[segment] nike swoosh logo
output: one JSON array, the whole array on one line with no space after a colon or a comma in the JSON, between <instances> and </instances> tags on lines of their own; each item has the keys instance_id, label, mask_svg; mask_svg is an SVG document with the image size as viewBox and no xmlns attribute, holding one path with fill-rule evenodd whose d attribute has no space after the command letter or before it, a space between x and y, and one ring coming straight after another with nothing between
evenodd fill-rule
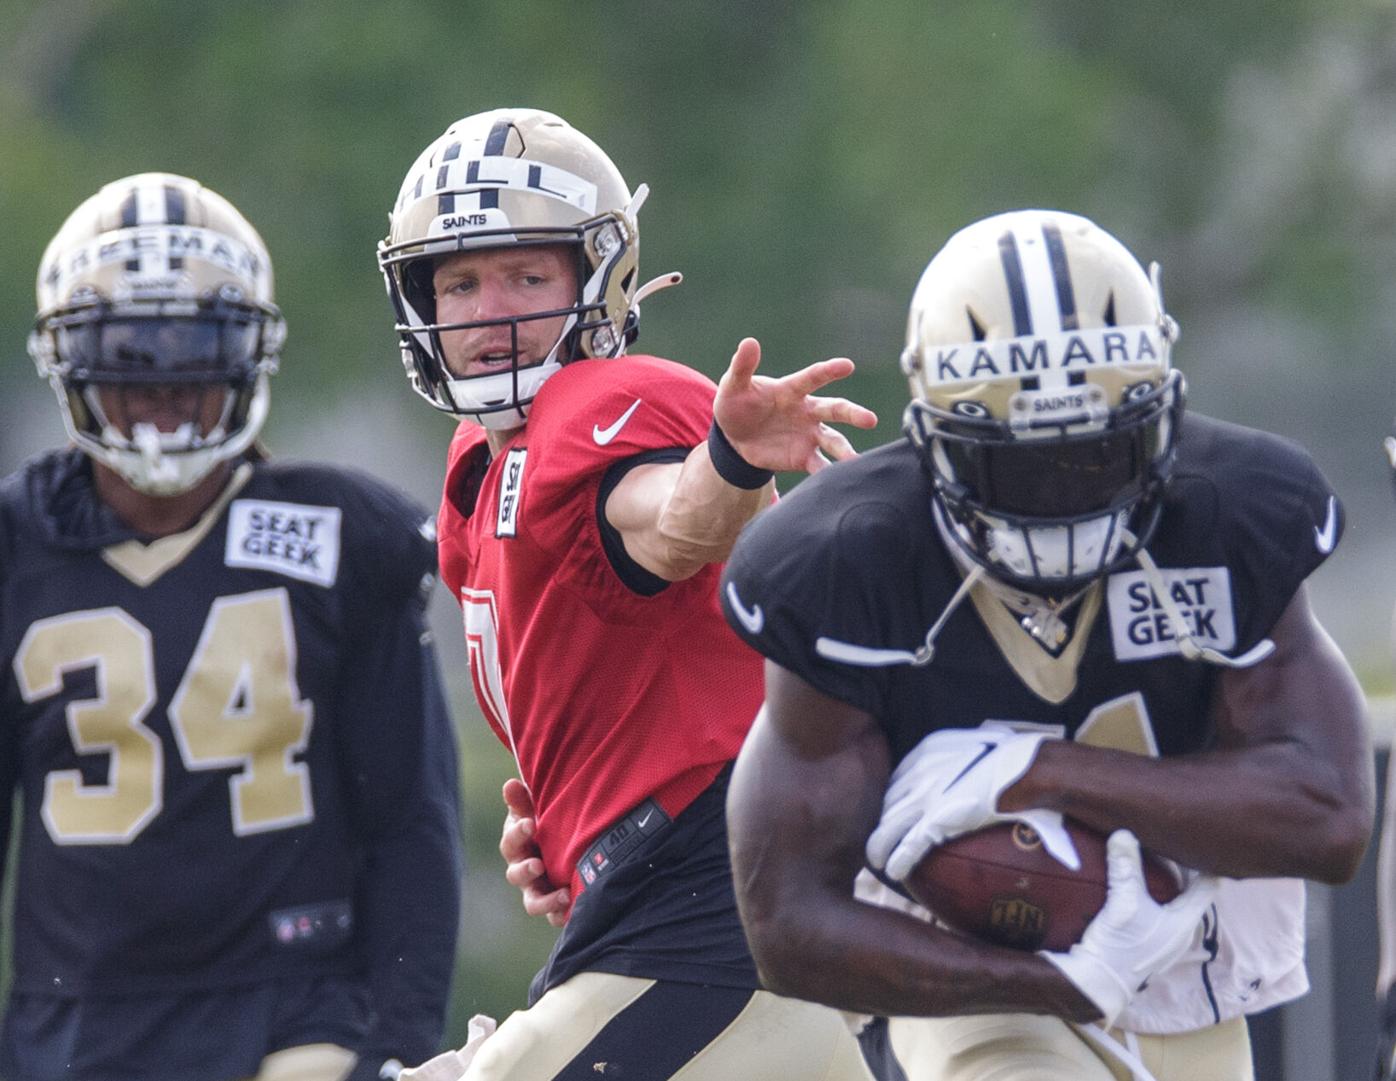
<instances>
[{"instance_id":1,"label":"nike swoosh logo","mask_svg":"<svg viewBox=\"0 0 1396 1081\"><path fill-rule=\"evenodd\" d=\"M764 613L759 605L754 605L749 609L742 604L736 591L734 583L729 582L726 588L727 596L733 610L741 624L750 634L755 635L760 633L764 625Z\"/></svg>"},{"instance_id":2,"label":"nike swoosh logo","mask_svg":"<svg viewBox=\"0 0 1396 1081\"><path fill-rule=\"evenodd\" d=\"M611 442L629 420L635 411L641 404L642 400L637 398L623 414L610 425L604 429L597 425L593 425L593 438L595 443L600 446L605 446Z\"/></svg>"},{"instance_id":3,"label":"nike swoosh logo","mask_svg":"<svg viewBox=\"0 0 1396 1081\"><path fill-rule=\"evenodd\" d=\"M1330 496L1328 503L1326 520L1322 528L1316 527L1314 529L1316 546L1319 552L1326 555L1332 552L1337 540L1337 508L1336 497Z\"/></svg>"},{"instance_id":4,"label":"nike swoosh logo","mask_svg":"<svg viewBox=\"0 0 1396 1081\"><path fill-rule=\"evenodd\" d=\"M653 811L646 813L645 817L637 821L637 826L642 829L646 826L653 814Z\"/></svg>"},{"instance_id":5,"label":"nike swoosh logo","mask_svg":"<svg viewBox=\"0 0 1396 1081\"><path fill-rule=\"evenodd\" d=\"M981 744L983 749L943 788L943 793L947 792L976 766L980 762L995 750L998 746L997 742L986 741Z\"/></svg>"}]
</instances>

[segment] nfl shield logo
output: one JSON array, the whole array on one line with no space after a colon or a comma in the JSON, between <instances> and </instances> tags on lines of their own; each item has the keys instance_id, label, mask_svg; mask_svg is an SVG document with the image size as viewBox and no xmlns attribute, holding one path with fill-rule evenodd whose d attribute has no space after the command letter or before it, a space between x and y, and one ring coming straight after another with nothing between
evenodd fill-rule
<instances>
[{"instance_id":1,"label":"nfl shield logo","mask_svg":"<svg viewBox=\"0 0 1396 1081\"><path fill-rule=\"evenodd\" d=\"M1017 897L999 897L992 902L990 922L998 941L1027 949L1035 949L1045 935L1045 914L1043 910Z\"/></svg>"}]
</instances>

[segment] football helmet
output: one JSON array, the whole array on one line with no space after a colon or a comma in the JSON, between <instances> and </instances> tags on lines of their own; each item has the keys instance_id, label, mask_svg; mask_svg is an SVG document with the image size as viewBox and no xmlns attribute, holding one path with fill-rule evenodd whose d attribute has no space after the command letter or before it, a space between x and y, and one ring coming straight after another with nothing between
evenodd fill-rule
<instances>
[{"instance_id":1,"label":"football helmet","mask_svg":"<svg viewBox=\"0 0 1396 1081\"><path fill-rule=\"evenodd\" d=\"M943 530L966 556L999 582L1037 596L1061 598L1128 562L1148 541L1157 524L1162 494L1174 463L1185 382L1169 361L1178 326L1163 308L1157 264L1147 273L1120 241L1085 218L1051 210L1021 210L986 218L956 233L926 266L912 300L902 363L913 396L903 423L933 482L935 510Z\"/></svg>"},{"instance_id":2,"label":"football helmet","mask_svg":"<svg viewBox=\"0 0 1396 1081\"><path fill-rule=\"evenodd\" d=\"M222 462L242 454L257 436L269 407L269 380L285 337L284 321L274 302L271 259L258 233L228 201L191 179L167 173L144 173L111 182L71 212L43 253L36 284L38 314L27 346L39 372L55 389L70 438L89 456L115 470L131 486L150 495L168 496L190 489ZM178 398L191 403L189 416L169 431L138 419L124 432L122 417L109 415L110 404L143 388L197 389ZM212 392L221 394L216 423L206 430Z\"/></svg>"},{"instance_id":3,"label":"football helmet","mask_svg":"<svg viewBox=\"0 0 1396 1081\"><path fill-rule=\"evenodd\" d=\"M406 175L390 216L389 234L378 246L378 260L394 310L404 366L413 389L438 409L465 417L489 429L510 429L524 424L531 402L546 379L573 359L617 356L637 334L640 298L658 282L637 292L639 241L637 214L648 190L642 184L633 197L611 159L590 139L551 112L508 107L458 119L423 151ZM576 250L578 291L574 304L566 308L471 323L438 323L432 277L436 258L460 251L511 246L568 244ZM506 369L462 379L447 369L440 332L508 323L513 343L513 363ZM518 349L519 322L565 316L562 333L545 358L522 364ZM679 275L669 275L662 284L676 284Z\"/></svg>"}]
</instances>

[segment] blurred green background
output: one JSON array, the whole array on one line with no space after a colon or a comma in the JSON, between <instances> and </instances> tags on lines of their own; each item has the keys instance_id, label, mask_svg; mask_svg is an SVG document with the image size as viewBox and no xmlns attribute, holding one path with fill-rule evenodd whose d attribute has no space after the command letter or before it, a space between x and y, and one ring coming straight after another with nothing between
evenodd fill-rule
<instances>
[{"instance_id":1,"label":"blurred green background","mask_svg":"<svg viewBox=\"0 0 1396 1081\"><path fill-rule=\"evenodd\" d=\"M1189 375L1194 408L1289 434L1308 445L1347 501L1345 544L1313 582L1317 609L1374 693L1390 689L1390 613L1396 570L1387 464L1381 446L1394 406L1388 353L1396 318L1396 18L1390 5L1353 0L1127 3L1117 1L757 0L332 3L309 0L0 0L0 327L0 469L64 438L55 404L24 353L38 256L68 211L107 180L151 168L191 174L228 197L261 229L273 256L290 333L267 435L274 453L337 460L375 471L434 504L451 426L407 389L373 252L403 174L420 150L457 117L501 105L531 105L558 112L606 147L630 183L652 186L642 217L642 277L682 269L685 285L647 302L639 349L683 360L716 377L743 334L762 339L767 370L780 372L832 354L860 363L845 392L880 411L880 429L853 437L860 448L897 437L905 387L896 367L907 301L922 265L954 229L988 213L1033 204L1086 213L1164 269L1165 295L1184 332L1174 361ZM451 1038L459 1041L471 1012L503 1015L519 1004L553 934L528 920L498 872L499 787L512 765L470 705L456 608L441 595L433 614L460 726L470 854Z\"/></svg>"}]
</instances>

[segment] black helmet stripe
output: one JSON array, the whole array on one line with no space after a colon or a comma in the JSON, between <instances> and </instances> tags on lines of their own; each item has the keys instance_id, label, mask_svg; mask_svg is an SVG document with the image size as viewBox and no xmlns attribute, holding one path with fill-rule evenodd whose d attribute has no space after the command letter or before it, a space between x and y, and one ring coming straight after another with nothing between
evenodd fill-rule
<instances>
[{"instance_id":1,"label":"black helmet stripe","mask_svg":"<svg viewBox=\"0 0 1396 1081\"><path fill-rule=\"evenodd\" d=\"M161 184L158 189L152 185L132 187L120 206L121 228L131 228L140 225L175 224L182 225L187 223L187 202L184 192L172 184ZM139 255L125 261L125 269L129 272L139 272L141 268L141 259ZM171 254L168 258L168 270L182 270L183 257Z\"/></svg>"},{"instance_id":2,"label":"black helmet stripe","mask_svg":"<svg viewBox=\"0 0 1396 1081\"><path fill-rule=\"evenodd\" d=\"M164 189L166 223L171 224L181 225L186 223L187 213L185 196L182 190L172 185L166 185ZM168 266L171 271L181 270L183 266L183 257L171 254L168 259Z\"/></svg>"},{"instance_id":3,"label":"black helmet stripe","mask_svg":"<svg viewBox=\"0 0 1396 1081\"><path fill-rule=\"evenodd\" d=\"M1042 231L1052 271L1057 298L1062 330L1077 330L1079 325L1069 267L1059 225L1053 222L1045 222Z\"/></svg>"},{"instance_id":4,"label":"black helmet stripe","mask_svg":"<svg viewBox=\"0 0 1396 1081\"><path fill-rule=\"evenodd\" d=\"M483 156L496 156L504 154L510 134L515 130L511 122L501 119L493 124L482 151ZM478 194L478 205L481 210L494 209L499 206L499 193L498 188L481 189Z\"/></svg>"},{"instance_id":5,"label":"black helmet stripe","mask_svg":"<svg viewBox=\"0 0 1396 1081\"><path fill-rule=\"evenodd\" d=\"M184 193L178 188L172 185L166 185L164 188L166 224L186 224L187 209Z\"/></svg>"},{"instance_id":6,"label":"black helmet stripe","mask_svg":"<svg viewBox=\"0 0 1396 1081\"><path fill-rule=\"evenodd\" d=\"M455 191L449 191L438 194L437 215L443 215L453 213L455 209ZM450 166L443 163L437 168L436 187L439 191L447 186L449 178Z\"/></svg>"},{"instance_id":7,"label":"black helmet stripe","mask_svg":"<svg viewBox=\"0 0 1396 1081\"><path fill-rule=\"evenodd\" d=\"M1023 267L1014 233L1010 230L1003 233L999 239L1000 256L1008 290L1014 326L1014 335L1019 337L1030 335L1033 331L1032 321L1027 299Z\"/></svg>"},{"instance_id":8,"label":"black helmet stripe","mask_svg":"<svg viewBox=\"0 0 1396 1081\"><path fill-rule=\"evenodd\" d=\"M120 210L122 228L130 228L140 224L140 209L139 188L133 186L127 196L122 202ZM141 268L141 259L137 256L126 260L124 266L125 271L133 273L139 272Z\"/></svg>"},{"instance_id":9,"label":"black helmet stripe","mask_svg":"<svg viewBox=\"0 0 1396 1081\"><path fill-rule=\"evenodd\" d=\"M506 147L509 135L513 128L512 123L507 120L499 120L494 123L487 138L482 152L484 156L503 155Z\"/></svg>"}]
</instances>

